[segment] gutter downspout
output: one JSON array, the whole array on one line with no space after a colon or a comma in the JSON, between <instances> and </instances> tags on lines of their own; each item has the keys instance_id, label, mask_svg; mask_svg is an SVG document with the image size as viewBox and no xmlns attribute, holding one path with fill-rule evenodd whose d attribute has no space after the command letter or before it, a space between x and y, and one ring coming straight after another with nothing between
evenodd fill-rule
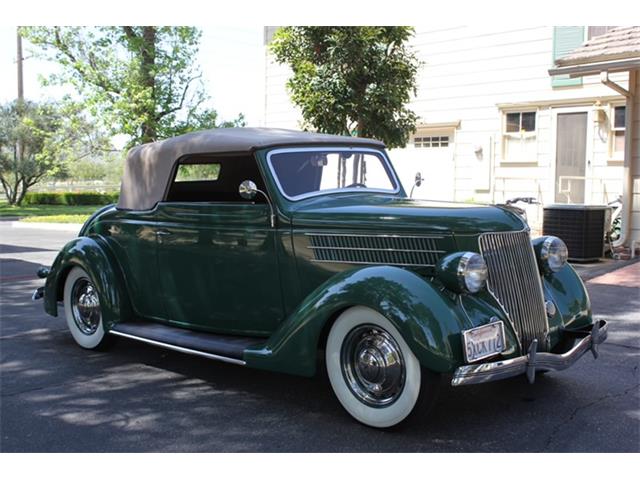
<instances>
[{"instance_id":1,"label":"gutter downspout","mask_svg":"<svg viewBox=\"0 0 640 480\"><path fill-rule=\"evenodd\" d=\"M623 194L622 217L621 234L620 238L613 243L614 248L625 244L629 235L631 222L633 177L632 172L632 134L631 129L633 118L633 104L634 96L631 92L635 90L636 79L637 71L633 70L629 72L629 91L609 79L607 70L600 73L600 79L603 84L621 94L626 98L625 121L625 142L623 180Z\"/></svg>"}]
</instances>

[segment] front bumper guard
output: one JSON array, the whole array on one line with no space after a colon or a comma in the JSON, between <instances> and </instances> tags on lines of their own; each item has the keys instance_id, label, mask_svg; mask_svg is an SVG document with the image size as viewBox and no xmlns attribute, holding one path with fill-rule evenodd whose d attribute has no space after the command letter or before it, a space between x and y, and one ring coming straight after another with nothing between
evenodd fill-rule
<instances>
[{"instance_id":1,"label":"front bumper guard","mask_svg":"<svg viewBox=\"0 0 640 480\"><path fill-rule=\"evenodd\" d=\"M488 363L462 366L456 369L451 382L452 386L458 386L490 382L524 374L526 374L530 383L534 383L536 371L556 371L563 370L571 366L588 351L592 352L594 358L598 358L598 345L604 342L607 337L607 322L603 320L595 321L591 330L571 331L566 331L566 333L581 339L572 349L562 354L556 354L537 351L537 340L533 341L527 355L511 359Z\"/></svg>"},{"instance_id":2,"label":"front bumper guard","mask_svg":"<svg viewBox=\"0 0 640 480\"><path fill-rule=\"evenodd\" d=\"M44 287L42 286L34 290L31 297L33 301L39 300L44 297ZM40 267L37 272L37 277L45 280L50 273L50 268L44 267Z\"/></svg>"}]
</instances>

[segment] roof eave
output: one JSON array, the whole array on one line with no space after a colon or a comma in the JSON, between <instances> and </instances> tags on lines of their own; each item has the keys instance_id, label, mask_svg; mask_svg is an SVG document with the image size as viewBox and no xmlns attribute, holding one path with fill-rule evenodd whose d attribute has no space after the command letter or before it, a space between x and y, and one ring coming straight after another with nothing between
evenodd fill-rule
<instances>
[{"instance_id":1,"label":"roof eave","mask_svg":"<svg viewBox=\"0 0 640 480\"><path fill-rule=\"evenodd\" d=\"M548 70L549 75L553 76L566 74L573 78L599 74L602 72L608 72L613 73L640 69L640 56L631 58L610 60L597 62L591 61L580 64L555 67Z\"/></svg>"}]
</instances>

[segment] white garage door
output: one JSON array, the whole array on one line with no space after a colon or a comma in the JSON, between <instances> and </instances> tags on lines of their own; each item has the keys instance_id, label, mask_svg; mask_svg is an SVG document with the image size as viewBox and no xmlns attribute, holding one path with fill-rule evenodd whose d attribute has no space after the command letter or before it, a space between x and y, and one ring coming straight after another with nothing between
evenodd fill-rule
<instances>
[{"instance_id":1,"label":"white garage door","mask_svg":"<svg viewBox=\"0 0 640 480\"><path fill-rule=\"evenodd\" d=\"M402 149L395 149L390 151L390 156L406 192L410 193L417 172L421 173L424 180L421 187L414 188L413 198L450 201L454 200L454 130L448 131L418 131L411 139L406 148Z\"/></svg>"}]
</instances>

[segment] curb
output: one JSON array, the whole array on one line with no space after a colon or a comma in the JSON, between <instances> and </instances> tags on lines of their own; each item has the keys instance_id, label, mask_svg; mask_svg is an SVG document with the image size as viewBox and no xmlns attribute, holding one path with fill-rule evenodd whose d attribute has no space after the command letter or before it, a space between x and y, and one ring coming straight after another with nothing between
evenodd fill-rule
<instances>
[{"instance_id":1,"label":"curb","mask_svg":"<svg viewBox=\"0 0 640 480\"><path fill-rule=\"evenodd\" d=\"M35 222L31 222L11 221L11 227L14 228L28 229L51 230L64 231L79 232L83 224L71 223L55 223Z\"/></svg>"}]
</instances>

